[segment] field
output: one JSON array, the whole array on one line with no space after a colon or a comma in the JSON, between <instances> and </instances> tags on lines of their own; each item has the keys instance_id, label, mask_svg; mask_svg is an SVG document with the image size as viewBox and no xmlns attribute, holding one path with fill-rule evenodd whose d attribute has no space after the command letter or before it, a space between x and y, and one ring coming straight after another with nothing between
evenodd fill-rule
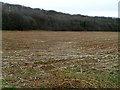
<instances>
[{"instance_id":1,"label":"field","mask_svg":"<svg viewBox=\"0 0 120 90\"><path fill-rule=\"evenodd\" d=\"M3 83L3 87L9 87L13 88L26 87L47 88L118 88L118 33L116 32L72 32L66 31L68 32L57 31L59 32L51 31L3 31Z\"/></svg>"}]
</instances>

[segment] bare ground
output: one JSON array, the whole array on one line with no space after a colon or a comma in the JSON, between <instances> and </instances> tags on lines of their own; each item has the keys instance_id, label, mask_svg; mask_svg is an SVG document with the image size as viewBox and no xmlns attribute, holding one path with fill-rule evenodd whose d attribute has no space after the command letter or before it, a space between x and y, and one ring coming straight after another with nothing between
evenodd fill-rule
<instances>
[{"instance_id":1,"label":"bare ground","mask_svg":"<svg viewBox=\"0 0 120 90\"><path fill-rule=\"evenodd\" d=\"M116 32L55 32L51 31L47 32L43 31L22 31L24 32L16 31L3 31L3 87L28 87L49 88L117 88L118 86L118 33Z\"/></svg>"}]
</instances>

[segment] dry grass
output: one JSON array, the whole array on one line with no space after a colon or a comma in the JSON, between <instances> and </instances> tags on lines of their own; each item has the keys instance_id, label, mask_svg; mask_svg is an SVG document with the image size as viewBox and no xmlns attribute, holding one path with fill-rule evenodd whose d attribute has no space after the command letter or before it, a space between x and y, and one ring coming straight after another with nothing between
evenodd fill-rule
<instances>
[{"instance_id":1,"label":"dry grass","mask_svg":"<svg viewBox=\"0 0 120 90\"><path fill-rule=\"evenodd\" d=\"M118 79L118 49L117 51L118 45L118 36L117 32L57 32L49 31L51 32L39 31L27 31L29 32L22 31L24 32L16 31L3 31L3 78L4 76L3 83L3 87L28 87L49 88L116 88L118 87L118 83L117 77Z\"/></svg>"}]
</instances>

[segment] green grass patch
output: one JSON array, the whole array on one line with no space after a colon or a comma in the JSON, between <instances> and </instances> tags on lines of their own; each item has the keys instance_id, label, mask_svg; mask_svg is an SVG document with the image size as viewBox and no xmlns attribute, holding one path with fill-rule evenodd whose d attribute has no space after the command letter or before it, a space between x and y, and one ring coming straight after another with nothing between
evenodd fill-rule
<instances>
[{"instance_id":1,"label":"green grass patch","mask_svg":"<svg viewBox=\"0 0 120 90\"><path fill-rule=\"evenodd\" d=\"M92 66L91 70L97 70L97 68L93 67Z\"/></svg>"},{"instance_id":2,"label":"green grass patch","mask_svg":"<svg viewBox=\"0 0 120 90\"><path fill-rule=\"evenodd\" d=\"M38 87L40 88L48 88L46 86L42 85L40 86Z\"/></svg>"},{"instance_id":3,"label":"green grass patch","mask_svg":"<svg viewBox=\"0 0 120 90\"><path fill-rule=\"evenodd\" d=\"M119 70L112 70L114 71L110 71L109 74L112 75L118 75Z\"/></svg>"},{"instance_id":4,"label":"green grass patch","mask_svg":"<svg viewBox=\"0 0 120 90\"><path fill-rule=\"evenodd\" d=\"M67 67L63 69L63 72L69 73L72 72L81 72L81 69L79 68L71 67Z\"/></svg>"},{"instance_id":5,"label":"green grass patch","mask_svg":"<svg viewBox=\"0 0 120 90\"><path fill-rule=\"evenodd\" d=\"M118 75L117 71L109 71L111 72L102 73L98 75L93 75L92 78L93 79L101 82L103 86L103 87L107 88L114 87L118 87Z\"/></svg>"},{"instance_id":6,"label":"green grass patch","mask_svg":"<svg viewBox=\"0 0 120 90\"><path fill-rule=\"evenodd\" d=\"M1 90L13 90L18 87L14 86L7 86L9 87L5 87Z\"/></svg>"}]
</instances>

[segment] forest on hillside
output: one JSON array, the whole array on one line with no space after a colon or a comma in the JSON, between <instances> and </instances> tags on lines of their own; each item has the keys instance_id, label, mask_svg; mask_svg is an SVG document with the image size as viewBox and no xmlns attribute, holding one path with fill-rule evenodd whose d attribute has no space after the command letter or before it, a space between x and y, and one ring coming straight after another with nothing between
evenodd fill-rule
<instances>
[{"instance_id":1,"label":"forest on hillside","mask_svg":"<svg viewBox=\"0 0 120 90\"><path fill-rule=\"evenodd\" d=\"M119 26L120 20L119 18L105 17L101 17L93 16L95 17L86 16L78 14L76 14L72 15L60 12L59 12L52 10L45 10L37 8L33 8L27 7L20 5L15 5L4 3L2 3L2 30L54 30L58 31L60 30L67 31L65 30L74 31L119 31Z\"/></svg>"}]
</instances>

